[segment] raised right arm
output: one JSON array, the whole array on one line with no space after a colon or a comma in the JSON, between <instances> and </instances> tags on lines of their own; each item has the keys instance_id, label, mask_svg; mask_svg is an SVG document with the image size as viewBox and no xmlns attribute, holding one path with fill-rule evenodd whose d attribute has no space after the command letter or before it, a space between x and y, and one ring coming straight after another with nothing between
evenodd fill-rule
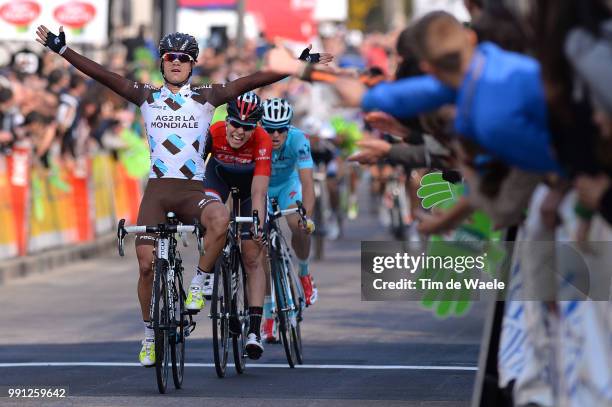
<instances>
[{"instance_id":1,"label":"raised right arm","mask_svg":"<svg viewBox=\"0 0 612 407\"><path fill-rule=\"evenodd\" d=\"M138 106L142 104L147 97L148 92L145 87L138 84L137 82L131 81L113 72L109 71L99 64L81 55L70 48L66 48L62 56L77 69L88 76L109 88L124 98Z\"/></svg>"},{"instance_id":2,"label":"raised right arm","mask_svg":"<svg viewBox=\"0 0 612 407\"><path fill-rule=\"evenodd\" d=\"M80 71L102 84L106 86L129 101L139 106L145 101L148 96L149 92L146 86L140 85L106 69L97 63L81 55L75 51L67 47L63 27L60 26L59 35L55 35L45 26L42 25L37 28L37 36L36 41L44 46L60 55L64 58Z\"/></svg>"}]
</instances>

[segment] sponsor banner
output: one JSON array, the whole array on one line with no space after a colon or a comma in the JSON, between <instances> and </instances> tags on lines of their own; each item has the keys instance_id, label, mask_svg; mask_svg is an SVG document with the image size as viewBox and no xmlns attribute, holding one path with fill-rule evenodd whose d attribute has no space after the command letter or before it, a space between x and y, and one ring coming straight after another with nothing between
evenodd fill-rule
<instances>
[{"instance_id":1,"label":"sponsor banner","mask_svg":"<svg viewBox=\"0 0 612 407\"><path fill-rule=\"evenodd\" d=\"M95 232L99 233L111 230L115 227L114 222L113 182L112 175L112 160L110 156L105 154L94 157L92 161L92 183L94 198L94 205L95 211L94 215L95 223Z\"/></svg>"},{"instance_id":2,"label":"sponsor banner","mask_svg":"<svg viewBox=\"0 0 612 407\"><path fill-rule=\"evenodd\" d=\"M106 44L108 40L107 32L108 26L108 0L0 0L0 40L18 40L32 42L36 37L36 26L44 25L57 34L59 26L64 26L69 43L82 43L102 45Z\"/></svg>"},{"instance_id":3,"label":"sponsor banner","mask_svg":"<svg viewBox=\"0 0 612 407\"><path fill-rule=\"evenodd\" d=\"M114 191L115 213L117 219L126 219L127 224L128 223L136 224L138 213L141 195L140 180L131 178L128 174L126 169L121 162L116 162L114 172Z\"/></svg>"},{"instance_id":4,"label":"sponsor banner","mask_svg":"<svg viewBox=\"0 0 612 407\"><path fill-rule=\"evenodd\" d=\"M9 180L6 157L0 156L0 195L2 198L0 201L0 223L2 226L0 229L0 259L11 257L17 255L17 237L15 229L15 225L13 219L13 211L11 190Z\"/></svg>"},{"instance_id":5,"label":"sponsor banner","mask_svg":"<svg viewBox=\"0 0 612 407\"><path fill-rule=\"evenodd\" d=\"M47 171L39 168L33 168L31 174L30 183L31 187L30 192L30 208L29 221L28 252L33 252L60 245L62 244L61 235L57 222L57 218L53 212L50 197Z\"/></svg>"},{"instance_id":6,"label":"sponsor banner","mask_svg":"<svg viewBox=\"0 0 612 407\"><path fill-rule=\"evenodd\" d=\"M12 153L7 157L7 161L12 208L14 225L16 231L18 255L25 255L27 251L28 221L29 205L30 201L29 197L30 189L30 168L31 156L30 147L26 145L14 146Z\"/></svg>"}]
</instances>

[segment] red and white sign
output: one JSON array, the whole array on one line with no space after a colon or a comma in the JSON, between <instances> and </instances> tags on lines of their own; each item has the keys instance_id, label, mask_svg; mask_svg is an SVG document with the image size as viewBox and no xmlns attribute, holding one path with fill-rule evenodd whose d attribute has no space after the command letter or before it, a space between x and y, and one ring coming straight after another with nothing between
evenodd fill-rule
<instances>
[{"instance_id":1,"label":"red and white sign","mask_svg":"<svg viewBox=\"0 0 612 407\"><path fill-rule=\"evenodd\" d=\"M53 12L55 19L65 26L73 30L80 31L89 23L93 20L96 14L96 8L92 4L78 1L72 1L74 2L65 3L55 8Z\"/></svg>"},{"instance_id":2,"label":"red and white sign","mask_svg":"<svg viewBox=\"0 0 612 407\"><path fill-rule=\"evenodd\" d=\"M44 25L57 35L60 25L64 26L68 43L85 43L103 45L108 41L107 31L108 27L108 0L0 0L0 40L34 41L36 37L36 29L38 25Z\"/></svg>"},{"instance_id":3,"label":"red and white sign","mask_svg":"<svg viewBox=\"0 0 612 407\"><path fill-rule=\"evenodd\" d=\"M0 8L0 18L4 21L15 26L17 30L26 31L31 23L41 14L41 7L36 1L22 1L20 2L12 2L3 4Z\"/></svg>"},{"instance_id":4,"label":"red and white sign","mask_svg":"<svg viewBox=\"0 0 612 407\"><path fill-rule=\"evenodd\" d=\"M246 6L247 11L255 16L260 30L264 32L268 40L272 41L274 38L279 37L294 41L308 43L312 37L316 35L316 25L313 19L313 15L315 2L311 0L268 0L264 2L254 1L247 1Z\"/></svg>"}]
</instances>

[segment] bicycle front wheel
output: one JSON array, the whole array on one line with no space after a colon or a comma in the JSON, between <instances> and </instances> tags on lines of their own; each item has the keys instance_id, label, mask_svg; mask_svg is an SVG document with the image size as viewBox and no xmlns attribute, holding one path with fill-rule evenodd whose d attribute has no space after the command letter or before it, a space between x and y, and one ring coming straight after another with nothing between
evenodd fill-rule
<instances>
[{"instance_id":1,"label":"bicycle front wheel","mask_svg":"<svg viewBox=\"0 0 612 407\"><path fill-rule=\"evenodd\" d=\"M271 257L271 268L274 284L274 288L276 299L276 303L278 323L278 329L285 352L288 364L292 368L296 367L297 359L295 353L295 347L293 344L293 336L291 332L291 319L292 308L290 296L291 294L288 290L288 283L286 279L285 271L282 265L282 258L279 253Z\"/></svg>"},{"instance_id":2,"label":"bicycle front wheel","mask_svg":"<svg viewBox=\"0 0 612 407\"><path fill-rule=\"evenodd\" d=\"M296 362L299 364L303 364L303 352L301 334L301 328L300 328L302 316L301 315L301 302L299 298L299 292L297 284L300 284L292 273L289 279L289 285L291 297L292 297L295 309L291 312L290 323L290 330L292 341L291 341L294 348Z\"/></svg>"},{"instance_id":3,"label":"bicycle front wheel","mask_svg":"<svg viewBox=\"0 0 612 407\"><path fill-rule=\"evenodd\" d=\"M166 260L156 259L154 266L155 278L154 276L153 299L153 325L155 337L155 363L157 383L159 392L163 394L166 393L168 377L170 360L169 337L168 333L169 319L169 309L166 279L168 266Z\"/></svg>"},{"instance_id":4,"label":"bicycle front wheel","mask_svg":"<svg viewBox=\"0 0 612 407\"><path fill-rule=\"evenodd\" d=\"M246 275L239 258L238 252L235 252L233 258L232 291L232 317L236 326L240 330L238 334L234 332L232 336L233 348L233 352L235 368L238 374L244 373L246 366L245 352L246 338L248 334L249 327L248 308L248 301L246 287Z\"/></svg>"},{"instance_id":5,"label":"bicycle front wheel","mask_svg":"<svg viewBox=\"0 0 612 407\"><path fill-rule=\"evenodd\" d=\"M229 284L227 284L227 273L225 269L225 259L221 258L215 266L213 291L211 305L211 310L213 346L213 353L216 373L220 378L224 377L227 363L230 337L229 333L228 318L231 309L230 305Z\"/></svg>"},{"instance_id":6,"label":"bicycle front wheel","mask_svg":"<svg viewBox=\"0 0 612 407\"><path fill-rule=\"evenodd\" d=\"M185 350L185 332L188 322L185 318L185 294L182 283L182 276L176 271L173 288L172 289L172 297L174 305L174 323L175 327L173 331L173 335L170 342L171 348L173 381L176 389L180 389L182 386L184 370Z\"/></svg>"}]
</instances>

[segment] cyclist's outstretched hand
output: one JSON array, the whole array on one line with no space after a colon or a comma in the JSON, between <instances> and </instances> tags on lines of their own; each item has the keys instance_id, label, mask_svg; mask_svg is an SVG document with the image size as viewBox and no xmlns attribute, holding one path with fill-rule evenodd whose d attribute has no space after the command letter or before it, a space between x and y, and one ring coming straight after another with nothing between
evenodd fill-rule
<instances>
[{"instance_id":1,"label":"cyclist's outstretched hand","mask_svg":"<svg viewBox=\"0 0 612 407\"><path fill-rule=\"evenodd\" d=\"M276 39L274 48L267 52L265 59L265 64L264 71L273 72L286 75L297 75L302 67L304 66L300 60L308 62L326 65L333 60L333 56L328 53L310 53L312 46L311 44L305 49L302 52L299 59L295 59L290 50L285 47L280 39Z\"/></svg>"},{"instance_id":2,"label":"cyclist's outstretched hand","mask_svg":"<svg viewBox=\"0 0 612 407\"><path fill-rule=\"evenodd\" d=\"M62 26L60 26L59 31L59 35L56 35L43 25L39 25L37 29L36 33L38 37L36 41L53 51L61 55L65 49L66 45L65 33Z\"/></svg>"},{"instance_id":3,"label":"cyclist's outstretched hand","mask_svg":"<svg viewBox=\"0 0 612 407\"><path fill-rule=\"evenodd\" d=\"M307 48L304 49L298 59L311 63L316 63L326 65L333 61L334 58L332 54L328 53L311 53L312 48L312 44L309 44Z\"/></svg>"}]
</instances>

